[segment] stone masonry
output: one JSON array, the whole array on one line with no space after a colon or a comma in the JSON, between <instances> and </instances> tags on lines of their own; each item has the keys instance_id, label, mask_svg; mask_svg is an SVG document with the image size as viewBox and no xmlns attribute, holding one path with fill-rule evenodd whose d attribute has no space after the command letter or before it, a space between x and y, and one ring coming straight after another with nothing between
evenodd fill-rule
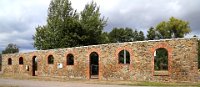
<instances>
[{"instance_id":1,"label":"stone masonry","mask_svg":"<svg viewBox=\"0 0 200 87\"><path fill-rule=\"evenodd\" d=\"M68 79L74 78L77 79L91 79L90 74L90 54L93 52L97 52L99 59L99 63L98 80L121 80L144 81L166 81L173 82L171 81L181 82L185 81L190 82L198 82L198 55L197 57L198 51L197 52L198 45L197 38L180 38L178 39L170 39L154 40L142 41L119 43L114 43L97 45L85 46L69 48L53 49L47 50L40 50L32 52L25 53L7 54L2 55L2 67L3 73L14 74L26 74L31 76L33 74L32 65L33 65L32 60L35 55L38 61L37 68L37 73L36 71L37 76L45 76L60 77ZM159 48L165 48L168 52L168 70L164 72L158 73L154 70L154 51ZM130 64L118 64L118 53L122 50L127 50L130 54ZM68 54L72 54L74 57L74 65L67 65L66 58ZM53 55L54 59L54 64L48 64L48 59L47 59L49 55ZM10 66L7 62L10 57L12 59L12 63ZM21 56L23 59L23 64L19 64L19 59ZM58 69L58 64L64 65Z\"/></svg>"}]
</instances>

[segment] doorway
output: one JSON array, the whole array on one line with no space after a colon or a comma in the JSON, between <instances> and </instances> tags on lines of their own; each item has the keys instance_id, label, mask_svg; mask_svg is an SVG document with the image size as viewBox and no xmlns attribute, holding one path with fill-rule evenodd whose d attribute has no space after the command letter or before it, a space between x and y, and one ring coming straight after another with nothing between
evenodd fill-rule
<instances>
[{"instance_id":1,"label":"doorway","mask_svg":"<svg viewBox=\"0 0 200 87\"><path fill-rule=\"evenodd\" d=\"M99 75L99 57L97 53L96 52L92 52L90 55L90 78L93 79L98 79Z\"/></svg>"},{"instance_id":2,"label":"doorway","mask_svg":"<svg viewBox=\"0 0 200 87\"><path fill-rule=\"evenodd\" d=\"M35 55L32 59L32 76L36 76L37 74L36 75L37 69L37 61L38 61L36 56Z\"/></svg>"}]
</instances>

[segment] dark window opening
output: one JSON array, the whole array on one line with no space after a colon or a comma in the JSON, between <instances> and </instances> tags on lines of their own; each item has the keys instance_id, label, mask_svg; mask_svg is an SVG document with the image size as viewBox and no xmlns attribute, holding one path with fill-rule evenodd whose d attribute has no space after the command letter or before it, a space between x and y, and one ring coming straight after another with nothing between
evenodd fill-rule
<instances>
[{"instance_id":1,"label":"dark window opening","mask_svg":"<svg viewBox=\"0 0 200 87\"><path fill-rule=\"evenodd\" d=\"M118 55L119 60L119 64L130 64L130 53L126 50L121 50Z\"/></svg>"},{"instance_id":2,"label":"dark window opening","mask_svg":"<svg viewBox=\"0 0 200 87\"><path fill-rule=\"evenodd\" d=\"M54 64L54 59L53 55L49 55L48 58L48 64Z\"/></svg>"},{"instance_id":3,"label":"dark window opening","mask_svg":"<svg viewBox=\"0 0 200 87\"><path fill-rule=\"evenodd\" d=\"M19 64L22 65L23 65L23 57L20 57L19 60Z\"/></svg>"},{"instance_id":4,"label":"dark window opening","mask_svg":"<svg viewBox=\"0 0 200 87\"><path fill-rule=\"evenodd\" d=\"M36 72L38 68L37 67L38 62L37 64L38 61L38 58L35 56L33 56L32 61L32 76L36 76Z\"/></svg>"},{"instance_id":5,"label":"dark window opening","mask_svg":"<svg viewBox=\"0 0 200 87\"><path fill-rule=\"evenodd\" d=\"M33 59L33 63L35 71L37 71L37 62L38 60L36 56L34 56Z\"/></svg>"},{"instance_id":6,"label":"dark window opening","mask_svg":"<svg viewBox=\"0 0 200 87\"><path fill-rule=\"evenodd\" d=\"M74 56L72 54L68 54L67 57L67 65L74 65Z\"/></svg>"},{"instance_id":7,"label":"dark window opening","mask_svg":"<svg viewBox=\"0 0 200 87\"><path fill-rule=\"evenodd\" d=\"M10 57L8 60L8 65L12 65L12 59Z\"/></svg>"},{"instance_id":8,"label":"dark window opening","mask_svg":"<svg viewBox=\"0 0 200 87\"><path fill-rule=\"evenodd\" d=\"M154 54L154 70L168 70L168 51L167 50L163 48L159 48L158 50L157 48Z\"/></svg>"}]
</instances>

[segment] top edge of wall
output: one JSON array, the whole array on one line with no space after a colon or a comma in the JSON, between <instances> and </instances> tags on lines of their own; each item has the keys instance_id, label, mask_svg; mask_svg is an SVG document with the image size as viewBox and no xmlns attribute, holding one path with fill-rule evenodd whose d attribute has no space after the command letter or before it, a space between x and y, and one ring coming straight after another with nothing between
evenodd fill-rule
<instances>
[{"instance_id":1,"label":"top edge of wall","mask_svg":"<svg viewBox=\"0 0 200 87\"><path fill-rule=\"evenodd\" d=\"M101 44L95 45L81 46L78 47L64 48L51 49L45 50L37 50L30 52L26 52L12 53L13 54L26 54L36 52L40 52L44 51L45 53L45 51L58 50L67 50L65 49L70 50L76 48L84 48L95 47L108 45L115 44L119 44L134 43L139 43L154 42L161 42L165 41L180 40L192 40L193 39L197 40L200 38L194 37L192 38L179 38L165 39L150 40L138 41L129 42L117 43L113 43ZM9 54L1 54L4 55L11 55Z\"/></svg>"}]
</instances>

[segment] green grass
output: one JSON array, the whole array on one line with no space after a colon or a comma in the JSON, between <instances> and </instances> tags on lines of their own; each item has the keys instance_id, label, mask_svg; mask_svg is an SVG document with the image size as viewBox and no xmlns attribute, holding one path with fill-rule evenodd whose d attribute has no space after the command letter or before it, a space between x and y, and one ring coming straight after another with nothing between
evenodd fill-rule
<instances>
[{"instance_id":1,"label":"green grass","mask_svg":"<svg viewBox=\"0 0 200 87\"><path fill-rule=\"evenodd\" d=\"M200 83L172 83L166 82L168 83L160 82L138 82L134 83L129 83L121 84L119 85L123 85L136 86L200 86Z\"/></svg>"}]
</instances>

